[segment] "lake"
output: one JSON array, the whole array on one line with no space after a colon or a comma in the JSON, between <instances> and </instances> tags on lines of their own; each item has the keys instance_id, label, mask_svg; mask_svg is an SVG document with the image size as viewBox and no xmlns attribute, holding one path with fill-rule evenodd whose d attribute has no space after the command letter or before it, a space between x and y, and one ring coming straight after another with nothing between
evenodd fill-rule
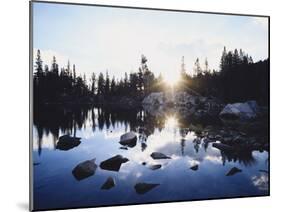
<instances>
[{"instance_id":1,"label":"lake","mask_svg":"<svg viewBox=\"0 0 281 212\"><path fill-rule=\"evenodd\" d=\"M212 142L206 142L202 136L198 136L198 128L207 129L225 129L226 125L219 120L198 120L186 117L177 110L146 110L141 108L133 110L119 110L115 108L80 106L73 107L47 106L34 111L33 144L34 209L38 210L49 209L85 207L142 203L222 198L269 195L269 180L268 171L269 155L267 150L263 149L232 154L220 150L212 146ZM97 167L95 174L82 180L77 180L71 172L79 163L96 158ZM99 163L120 154L130 160L122 164L119 171L104 170L99 167ZM69 150L61 150L56 148L59 137L67 134L76 137L81 137L81 144ZM134 130L137 136L137 144L133 147L124 147L119 143L121 135ZM240 133L244 136L256 136L268 138L268 129L259 130L260 135L252 135L252 131L236 132L237 127L227 127L236 133ZM158 184L147 192L141 193L136 192L135 185L138 183ZM109 176L115 180L115 186L107 190L101 188ZM172 158L156 160L151 157L152 152L160 152ZM241 171L227 175L234 166ZM162 165L154 169L152 165ZM219 135L217 138L214 142L219 142Z\"/></svg>"}]
</instances>

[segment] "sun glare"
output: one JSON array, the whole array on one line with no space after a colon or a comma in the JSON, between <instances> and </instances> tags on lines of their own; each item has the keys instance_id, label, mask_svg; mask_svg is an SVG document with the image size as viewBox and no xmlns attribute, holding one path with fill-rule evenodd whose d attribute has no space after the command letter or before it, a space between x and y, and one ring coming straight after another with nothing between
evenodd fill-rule
<instances>
[{"instance_id":1,"label":"sun glare","mask_svg":"<svg viewBox=\"0 0 281 212\"><path fill-rule=\"evenodd\" d=\"M179 75L177 73L173 73L169 75L166 75L164 78L164 79L166 83L170 86L174 87L179 81Z\"/></svg>"},{"instance_id":2,"label":"sun glare","mask_svg":"<svg viewBox=\"0 0 281 212\"><path fill-rule=\"evenodd\" d=\"M175 116L170 116L166 118L165 125L167 128L174 128L178 126L178 121Z\"/></svg>"}]
</instances>

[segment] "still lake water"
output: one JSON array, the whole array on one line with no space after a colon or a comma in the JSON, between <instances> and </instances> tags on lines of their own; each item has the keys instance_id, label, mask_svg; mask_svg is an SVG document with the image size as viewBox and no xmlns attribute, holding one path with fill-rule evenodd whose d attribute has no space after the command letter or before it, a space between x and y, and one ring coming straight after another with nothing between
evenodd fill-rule
<instances>
[{"instance_id":1,"label":"still lake water","mask_svg":"<svg viewBox=\"0 0 281 212\"><path fill-rule=\"evenodd\" d=\"M219 150L213 147L211 143L207 144L197 139L194 132L186 130L194 120L184 119L177 114L171 113L164 113L156 117L143 110L135 110L123 111L106 108L70 108L54 106L34 111L33 144L34 198L34 208L38 209L84 207L168 201L193 200L228 197L268 195L268 151L252 151L250 158L230 158ZM95 158L97 164L118 154L130 159L127 163L123 163L118 172L104 170L98 167L94 175L78 182L72 174L72 171L77 164ZM59 137L66 134L81 138L81 144L74 148L67 151L56 149L56 144ZM138 136L137 145L127 150L120 148L120 135L130 131L135 131ZM161 184L144 194L139 194L134 190L135 183L150 183ZM113 177L117 185L109 190L102 190L101 187L108 177ZM153 152L161 152L171 157L171 159L155 160L149 155ZM237 167L243 171L232 176L225 176L232 167ZM221 122L199 123L204 126L215 125L221 126ZM156 170L149 169L149 165L162 164L161 168ZM190 166L199 165L197 170L191 170ZM138 133L139 127L146 130L142 133Z\"/></svg>"}]
</instances>

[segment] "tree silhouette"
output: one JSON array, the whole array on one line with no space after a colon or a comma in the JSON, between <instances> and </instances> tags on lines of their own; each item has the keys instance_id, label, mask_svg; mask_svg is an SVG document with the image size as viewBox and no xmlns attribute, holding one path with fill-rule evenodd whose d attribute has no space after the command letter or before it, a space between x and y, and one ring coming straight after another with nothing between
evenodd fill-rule
<instances>
[{"instance_id":1,"label":"tree silhouette","mask_svg":"<svg viewBox=\"0 0 281 212\"><path fill-rule=\"evenodd\" d=\"M128 97L137 101L141 102L143 98L153 92L167 91L170 88L164 80L161 73L156 78L153 72L149 69L147 63L148 59L143 55L141 55L140 67L137 72L124 73L122 77L118 78L109 75L108 70L105 75L101 72L96 79L96 72L92 73L88 84L86 75L81 73L77 78L76 66L73 63L72 70L70 61L67 62L66 67L59 67L56 57L54 56L49 66L43 63L40 50L37 50L35 61L33 82L34 90L34 104L51 103L103 103L106 101L114 103L117 99L115 98ZM261 104L268 105L268 91L269 87L268 82L269 60L259 61L254 63L252 57L247 54L241 49L235 49L229 52L224 46L220 62L220 70L215 70L211 71L206 57L202 69L198 57L194 64L194 76L188 75L185 66L183 56L180 71L180 79L174 89L177 91L184 91L189 92L193 90L204 96L211 96L219 98L225 102L233 102L251 100L256 100Z\"/></svg>"},{"instance_id":2,"label":"tree silhouette","mask_svg":"<svg viewBox=\"0 0 281 212\"><path fill-rule=\"evenodd\" d=\"M100 73L98 79L98 95L103 95L105 92L105 82L103 74L104 73Z\"/></svg>"}]
</instances>

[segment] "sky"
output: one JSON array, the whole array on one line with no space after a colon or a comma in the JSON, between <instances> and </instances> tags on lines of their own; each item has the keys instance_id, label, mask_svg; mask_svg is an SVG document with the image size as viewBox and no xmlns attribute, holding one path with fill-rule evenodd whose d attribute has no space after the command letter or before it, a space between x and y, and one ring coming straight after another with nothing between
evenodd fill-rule
<instances>
[{"instance_id":1,"label":"sky","mask_svg":"<svg viewBox=\"0 0 281 212\"><path fill-rule=\"evenodd\" d=\"M89 78L91 73L108 72L110 76L114 75L118 79L126 73L137 71L140 64L141 54L145 55L148 60L147 64L150 70L154 72L156 76L161 73L166 79L175 77L180 72L182 55L185 59L185 66L188 73L192 75L195 59L199 58L202 66L207 57L210 69L218 69L223 47L226 46L227 50L242 49L253 57L254 62L268 58L268 19L263 17L257 17L226 15L179 12L102 7L44 3L34 2L33 7L33 42L34 52L40 49L44 64L51 65L52 56L56 56L59 67L66 66L68 59L71 64L75 63L77 73L86 74Z\"/></svg>"}]
</instances>

